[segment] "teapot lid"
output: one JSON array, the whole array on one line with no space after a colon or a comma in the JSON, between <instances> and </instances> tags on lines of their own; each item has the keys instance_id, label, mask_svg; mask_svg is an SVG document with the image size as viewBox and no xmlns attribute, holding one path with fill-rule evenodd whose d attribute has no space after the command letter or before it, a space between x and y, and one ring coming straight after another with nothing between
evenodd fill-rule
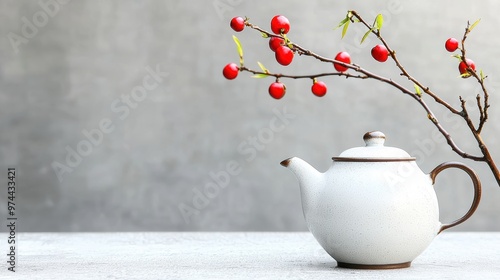
<instances>
[{"instance_id":1,"label":"teapot lid","mask_svg":"<svg viewBox=\"0 0 500 280\"><path fill-rule=\"evenodd\" d=\"M357 147L349 149L343 152L337 157L333 157L333 161L345 161L368 162L376 162L399 161L415 161L416 157L411 157L408 153L401 149L393 147L386 147L384 144L386 137L381 131L374 131L372 132L368 132L363 136L366 146L364 147Z\"/></svg>"}]
</instances>

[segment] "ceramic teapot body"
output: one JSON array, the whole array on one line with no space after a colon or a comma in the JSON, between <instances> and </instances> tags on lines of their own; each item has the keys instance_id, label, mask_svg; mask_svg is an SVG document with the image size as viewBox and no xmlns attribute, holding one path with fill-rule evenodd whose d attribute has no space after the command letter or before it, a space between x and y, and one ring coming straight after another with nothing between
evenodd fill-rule
<instances>
[{"instance_id":1,"label":"ceramic teapot body","mask_svg":"<svg viewBox=\"0 0 500 280\"><path fill-rule=\"evenodd\" d=\"M300 182L303 210L308 228L319 243L337 262L340 267L363 268L391 268L408 267L413 260L426 249L436 235L445 229L461 223L470 217L478 206L481 190L480 183L474 171L461 163L445 163L437 167L429 174L422 172L412 157L402 150L383 146L385 136L379 132L371 132L364 135L366 146L347 150L338 157L333 158L333 165L324 173L320 173L299 158L290 158L281 163L295 173ZM435 178L439 172L450 167L461 168L472 178L475 191L473 204L465 216L450 224L443 225L439 221L439 211L437 198L433 186Z\"/></svg>"}]
</instances>

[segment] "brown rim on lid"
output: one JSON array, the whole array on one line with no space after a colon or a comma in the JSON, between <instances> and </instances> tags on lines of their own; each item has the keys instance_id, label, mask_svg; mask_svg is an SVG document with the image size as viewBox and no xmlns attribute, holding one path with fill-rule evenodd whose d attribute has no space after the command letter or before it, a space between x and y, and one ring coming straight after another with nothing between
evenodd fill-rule
<instances>
[{"instance_id":1,"label":"brown rim on lid","mask_svg":"<svg viewBox=\"0 0 500 280\"><path fill-rule=\"evenodd\" d=\"M386 137L381 131L372 131L367 133L362 137L365 143L365 147L355 147L344 151L338 156L331 158L335 161L342 162L409 162L416 161L416 157L411 157L408 153L401 149L393 147L384 146Z\"/></svg>"},{"instance_id":2,"label":"brown rim on lid","mask_svg":"<svg viewBox=\"0 0 500 280\"><path fill-rule=\"evenodd\" d=\"M345 157L332 157L332 160L342 162L395 162L412 161L416 161L416 157L404 158L365 158Z\"/></svg>"}]
</instances>

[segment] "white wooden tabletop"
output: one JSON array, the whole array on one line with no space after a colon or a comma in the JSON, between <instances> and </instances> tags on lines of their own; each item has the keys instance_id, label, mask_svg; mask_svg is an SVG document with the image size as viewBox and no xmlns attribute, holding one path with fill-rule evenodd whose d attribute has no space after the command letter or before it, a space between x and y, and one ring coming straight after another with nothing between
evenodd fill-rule
<instances>
[{"instance_id":1,"label":"white wooden tabletop","mask_svg":"<svg viewBox=\"0 0 500 280\"><path fill-rule=\"evenodd\" d=\"M444 232L435 239L428 249L413 262L410 268L390 270L355 270L336 267L336 262L320 247L309 232L291 233L212 233L138 232L136 233L19 233L17 239L18 247L16 269L16 273L8 272L6 262L6 245L2 245L2 268L0 272L0 279L213 279L411 279L500 279L500 232L482 232L474 233ZM2 239L7 240L7 235L3 232Z\"/></svg>"}]
</instances>

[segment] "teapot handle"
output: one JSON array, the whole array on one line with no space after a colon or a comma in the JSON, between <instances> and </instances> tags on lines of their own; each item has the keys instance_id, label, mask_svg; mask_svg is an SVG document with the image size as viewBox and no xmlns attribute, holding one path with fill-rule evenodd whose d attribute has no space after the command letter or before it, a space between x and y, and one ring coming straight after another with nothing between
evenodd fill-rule
<instances>
[{"instance_id":1,"label":"teapot handle","mask_svg":"<svg viewBox=\"0 0 500 280\"><path fill-rule=\"evenodd\" d=\"M474 197L471 206L466 214L462 217L449 224L443 224L439 230L438 234L447 229L453 227L462 223L471 217L476 210L480 202L482 189L481 188L481 184L476 172L466 165L459 162L446 162L439 165L430 172L430 177L434 186L436 176L442 171L449 168L456 168L460 169L464 171L469 175L472 180L474 189Z\"/></svg>"}]
</instances>

